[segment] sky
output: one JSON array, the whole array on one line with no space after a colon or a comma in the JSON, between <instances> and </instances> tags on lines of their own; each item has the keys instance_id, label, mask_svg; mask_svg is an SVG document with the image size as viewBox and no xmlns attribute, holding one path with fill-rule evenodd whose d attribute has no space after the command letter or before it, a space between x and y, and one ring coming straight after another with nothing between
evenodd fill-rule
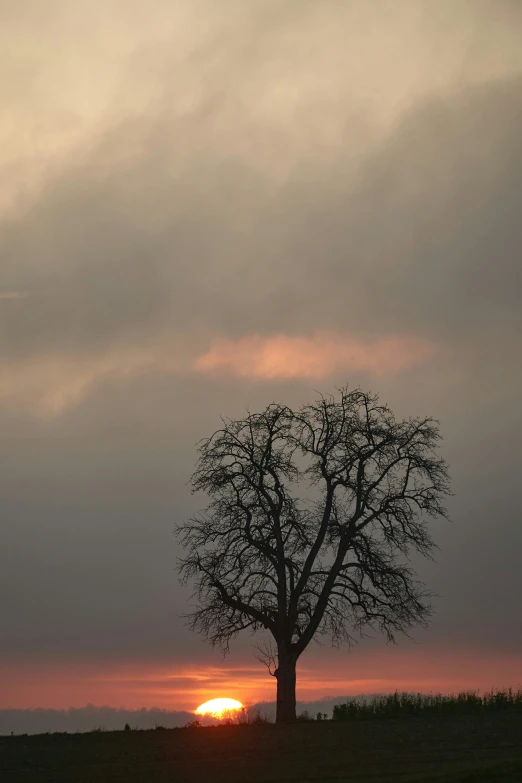
<instances>
[{"instance_id":1,"label":"sky","mask_svg":"<svg viewBox=\"0 0 522 783\"><path fill-rule=\"evenodd\" d=\"M298 699L405 688L430 690L517 685L522 681L521 460L522 236L522 5L516 0L240 0L47 0L0 0L0 529L0 708L70 708L88 704L190 710L211 697L226 696L249 702L274 699L274 681L254 658L254 638L239 638L226 660L184 626L191 593L177 581L175 525L206 504L188 490L198 440L218 428L221 416L238 417L276 401L298 406L345 384L378 392L399 416L430 415L439 419L453 479L450 521L435 522L436 561L414 563L422 579L438 594L431 626L391 647L377 636L350 650L313 645L299 662Z\"/></svg>"}]
</instances>

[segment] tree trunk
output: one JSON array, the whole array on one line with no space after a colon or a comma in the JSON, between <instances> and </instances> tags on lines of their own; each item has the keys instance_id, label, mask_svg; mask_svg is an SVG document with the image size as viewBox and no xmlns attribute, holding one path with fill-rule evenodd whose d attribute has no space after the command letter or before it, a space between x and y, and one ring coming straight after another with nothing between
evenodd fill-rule
<instances>
[{"instance_id":1,"label":"tree trunk","mask_svg":"<svg viewBox=\"0 0 522 783\"><path fill-rule=\"evenodd\" d=\"M278 667L275 673L277 681L277 698L276 723L296 721L296 659L284 653L279 653L278 658Z\"/></svg>"}]
</instances>

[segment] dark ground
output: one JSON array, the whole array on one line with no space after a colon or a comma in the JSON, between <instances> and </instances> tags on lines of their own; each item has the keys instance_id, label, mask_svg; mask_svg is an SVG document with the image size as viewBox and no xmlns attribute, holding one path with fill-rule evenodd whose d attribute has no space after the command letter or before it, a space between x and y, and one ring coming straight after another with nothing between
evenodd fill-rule
<instances>
[{"instance_id":1,"label":"dark ground","mask_svg":"<svg viewBox=\"0 0 522 783\"><path fill-rule=\"evenodd\" d=\"M522 783L522 713L492 713L483 715L405 718L342 723L318 722L278 726L264 725L142 731L0 737L0 783L233 783L306 783L310 781L331 781L337 783L375 783L379 781L445 781L452 783L511 781Z\"/></svg>"}]
</instances>

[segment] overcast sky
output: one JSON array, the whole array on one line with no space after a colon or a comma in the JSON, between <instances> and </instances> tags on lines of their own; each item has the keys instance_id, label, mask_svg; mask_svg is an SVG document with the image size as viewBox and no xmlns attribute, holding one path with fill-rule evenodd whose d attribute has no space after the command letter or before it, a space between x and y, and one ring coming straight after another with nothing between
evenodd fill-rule
<instances>
[{"instance_id":1,"label":"overcast sky","mask_svg":"<svg viewBox=\"0 0 522 783\"><path fill-rule=\"evenodd\" d=\"M445 671L468 671L469 660L481 660L477 685L517 684L498 680L520 670L522 638L521 502L522 282L522 4L516 0L123 0L0 0L0 579L0 671L5 678L0 707L102 703L189 708L200 693L184 676L204 671L238 685L241 672L258 671L247 636L226 663L183 626L189 592L177 584L174 524L203 504L187 490L198 440L219 426L219 415L239 416L275 400L296 406L346 383L378 391L399 415L427 414L440 419L455 492L450 507L453 523L436 523L437 563L419 564L419 573L439 595L431 628L390 653L381 641L365 645L380 667L377 675L363 654L313 649L305 663L320 684L297 695L346 693L352 680L386 679L408 685L406 671L426 661L419 683L443 656ZM133 669L133 699L114 687L115 672ZM254 696L271 698L274 683L260 669ZM320 679L327 660L335 661L337 680ZM169 687L162 678L174 666L184 681Z\"/></svg>"}]
</instances>

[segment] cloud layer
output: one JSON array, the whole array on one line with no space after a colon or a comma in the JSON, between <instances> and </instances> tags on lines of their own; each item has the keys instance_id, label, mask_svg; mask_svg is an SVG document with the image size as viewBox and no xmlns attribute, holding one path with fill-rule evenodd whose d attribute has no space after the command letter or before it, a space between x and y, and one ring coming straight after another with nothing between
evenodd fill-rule
<instances>
[{"instance_id":1,"label":"cloud layer","mask_svg":"<svg viewBox=\"0 0 522 783\"><path fill-rule=\"evenodd\" d=\"M509 0L316 3L299 0L152 0L145 11L123 0L80 2L24 0L3 13L0 126L0 438L3 546L0 551L0 647L6 660L64 660L196 655L211 656L181 621L191 595L176 584L173 524L205 501L190 496L187 485L195 457L194 444L219 425L219 415L236 417L276 400L297 406L346 382L378 390L399 415L433 415L440 419L457 492L450 511L457 524L436 529L440 562L418 566L439 597L427 640L461 649L518 650L522 641L519 616L521 532L515 521L520 502L521 287L522 95L521 5ZM248 639L237 648L245 659L252 654Z\"/></svg>"}]
</instances>

